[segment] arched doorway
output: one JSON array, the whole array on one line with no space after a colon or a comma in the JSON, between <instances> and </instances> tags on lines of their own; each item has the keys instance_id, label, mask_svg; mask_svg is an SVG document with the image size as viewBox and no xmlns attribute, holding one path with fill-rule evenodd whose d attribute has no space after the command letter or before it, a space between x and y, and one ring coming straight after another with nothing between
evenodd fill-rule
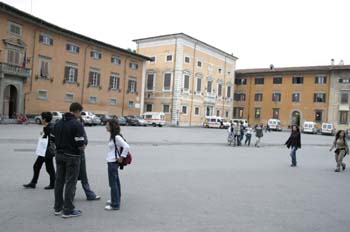
<instances>
[{"instance_id":1,"label":"arched doorway","mask_svg":"<svg viewBox=\"0 0 350 232\"><path fill-rule=\"evenodd\" d=\"M17 89L16 87L12 85L8 85L5 89L4 92L3 109L3 113L4 117L13 118L17 117L16 116L17 104L17 96L18 94Z\"/></svg>"},{"instance_id":2,"label":"arched doorway","mask_svg":"<svg viewBox=\"0 0 350 232\"><path fill-rule=\"evenodd\" d=\"M291 125L296 125L300 127L300 117L301 119L300 112L296 110L292 112L291 119Z\"/></svg>"}]
</instances>

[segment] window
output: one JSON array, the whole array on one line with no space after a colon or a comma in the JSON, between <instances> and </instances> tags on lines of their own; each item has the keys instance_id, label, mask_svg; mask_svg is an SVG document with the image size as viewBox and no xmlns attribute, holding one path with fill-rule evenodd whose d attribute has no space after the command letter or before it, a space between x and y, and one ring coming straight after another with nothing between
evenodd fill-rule
<instances>
[{"instance_id":1,"label":"window","mask_svg":"<svg viewBox=\"0 0 350 232\"><path fill-rule=\"evenodd\" d=\"M93 59L98 60L102 58L102 54L100 52L96 51L92 51L91 50L90 55Z\"/></svg>"},{"instance_id":2,"label":"window","mask_svg":"<svg viewBox=\"0 0 350 232\"><path fill-rule=\"evenodd\" d=\"M173 58L174 57L170 54L169 53L166 57L166 61L169 62L171 62Z\"/></svg>"},{"instance_id":3,"label":"window","mask_svg":"<svg viewBox=\"0 0 350 232\"><path fill-rule=\"evenodd\" d=\"M236 78L235 80L235 84L238 85L246 85L247 83L247 79L245 78Z\"/></svg>"},{"instance_id":4,"label":"window","mask_svg":"<svg viewBox=\"0 0 350 232\"><path fill-rule=\"evenodd\" d=\"M282 84L282 79L283 81L282 76L274 76L273 79L273 84Z\"/></svg>"},{"instance_id":5,"label":"window","mask_svg":"<svg viewBox=\"0 0 350 232\"><path fill-rule=\"evenodd\" d=\"M212 81L208 81L207 84L207 93L212 93Z\"/></svg>"},{"instance_id":6,"label":"window","mask_svg":"<svg viewBox=\"0 0 350 232\"><path fill-rule=\"evenodd\" d=\"M326 84L327 82L327 76L325 75L316 75L315 78L315 84Z\"/></svg>"},{"instance_id":7,"label":"window","mask_svg":"<svg viewBox=\"0 0 350 232\"><path fill-rule=\"evenodd\" d=\"M97 97L95 96L90 96L89 99L89 103L92 104L96 104L97 102Z\"/></svg>"},{"instance_id":8,"label":"window","mask_svg":"<svg viewBox=\"0 0 350 232\"><path fill-rule=\"evenodd\" d=\"M293 76L292 83L295 84L303 84L303 76Z\"/></svg>"},{"instance_id":9,"label":"window","mask_svg":"<svg viewBox=\"0 0 350 232\"><path fill-rule=\"evenodd\" d=\"M218 68L218 73L221 74L222 74L222 68Z\"/></svg>"},{"instance_id":10,"label":"window","mask_svg":"<svg viewBox=\"0 0 350 232\"><path fill-rule=\"evenodd\" d=\"M218 84L218 89L217 93L218 97L221 97L222 95L222 84Z\"/></svg>"},{"instance_id":11,"label":"window","mask_svg":"<svg viewBox=\"0 0 350 232\"><path fill-rule=\"evenodd\" d=\"M190 63L190 57L186 56L185 57L185 63Z\"/></svg>"},{"instance_id":12,"label":"window","mask_svg":"<svg viewBox=\"0 0 350 232\"><path fill-rule=\"evenodd\" d=\"M197 94L201 94L201 83L202 79L201 78L197 78L197 86L196 90Z\"/></svg>"},{"instance_id":13,"label":"window","mask_svg":"<svg viewBox=\"0 0 350 232\"><path fill-rule=\"evenodd\" d=\"M74 94L72 93L65 93L64 101L67 102L73 102L74 100Z\"/></svg>"},{"instance_id":14,"label":"window","mask_svg":"<svg viewBox=\"0 0 350 232\"><path fill-rule=\"evenodd\" d=\"M244 93L235 93L234 96L234 100L237 101L245 101L246 97L246 94Z\"/></svg>"},{"instance_id":15,"label":"window","mask_svg":"<svg viewBox=\"0 0 350 232\"><path fill-rule=\"evenodd\" d=\"M78 73L78 69L74 66L70 64L66 64L65 69L64 79L65 83L76 83L77 81Z\"/></svg>"},{"instance_id":16,"label":"window","mask_svg":"<svg viewBox=\"0 0 350 232\"><path fill-rule=\"evenodd\" d=\"M151 59L150 63L155 64L156 62L156 56L151 56L150 59Z\"/></svg>"},{"instance_id":17,"label":"window","mask_svg":"<svg viewBox=\"0 0 350 232\"><path fill-rule=\"evenodd\" d=\"M341 83L350 83L350 79L339 79L338 82Z\"/></svg>"},{"instance_id":18,"label":"window","mask_svg":"<svg viewBox=\"0 0 350 232\"><path fill-rule=\"evenodd\" d=\"M19 25L15 23L11 22L9 22L9 32L16 35L21 36L22 34L22 26Z\"/></svg>"},{"instance_id":19,"label":"window","mask_svg":"<svg viewBox=\"0 0 350 232\"><path fill-rule=\"evenodd\" d=\"M44 58L40 58L40 78L47 79L49 78L49 59Z\"/></svg>"},{"instance_id":20,"label":"window","mask_svg":"<svg viewBox=\"0 0 350 232\"><path fill-rule=\"evenodd\" d=\"M166 113L170 113L170 105L168 104L164 104L163 107L163 112Z\"/></svg>"},{"instance_id":21,"label":"window","mask_svg":"<svg viewBox=\"0 0 350 232\"><path fill-rule=\"evenodd\" d=\"M292 102L300 102L300 93L294 92L292 95Z\"/></svg>"},{"instance_id":22,"label":"window","mask_svg":"<svg viewBox=\"0 0 350 232\"><path fill-rule=\"evenodd\" d=\"M339 124L348 124L348 111L339 111L340 118L339 120Z\"/></svg>"},{"instance_id":23,"label":"window","mask_svg":"<svg viewBox=\"0 0 350 232\"><path fill-rule=\"evenodd\" d=\"M119 56L112 56L111 59L111 63L120 65L121 64L121 60Z\"/></svg>"},{"instance_id":24,"label":"window","mask_svg":"<svg viewBox=\"0 0 350 232\"><path fill-rule=\"evenodd\" d=\"M183 82L184 88L183 86L184 90L184 91L188 91L189 89L189 82L190 76L187 74L185 74L184 77L184 84Z\"/></svg>"},{"instance_id":25,"label":"window","mask_svg":"<svg viewBox=\"0 0 350 232\"><path fill-rule=\"evenodd\" d=\"M231 98L231 86L227 86L227 98Z\"/></svg>"},{"instance_id":26,"label":"window","mask_svg":"<svg viewBox=\"0 0 350 232\"><path fill-rule=\"evenodd\" d=\"M7 58L7 62L10 64L17 65L21 65L20 62L20 51L15 49L8 49Z\"/></svg>"},{"instance_id":27,"label":"window","mask_svg":"<svg viewBox=\"0 0 350 232\"><path fill-rule=\"evenodd\" d=\"M321 103L324 102L322 103L326 102L326 94L324 93L314 93L314 102L319 102Z\"/></svg>"},{"instance_id":28,"label":"window","mask_svg":"<svg viewBox=\"0 0 350 232\"><path fill-rule=\"evenodd\" d=\"M216 115L218 118L220 115L220 110L217 110Z\"/></svg>"},{"instance_id":29,"label":"window","mask_svg":"<svg viewBox=\"0 0 350 232\"><path fill-rule=\"evenodd\" d=\"M201 68L202 66L202 61L197 61L197 67Z\"/></svg>"},{"instance_id":30,"label":"window","mask_svg":"<svg viewBox=\"0 0 350 232\"><path fill-rule=\"evenodd\" d=\"M199 107L195 107L195 115L199 115L200 113L200 108Z\"/></svg>"},{"instance_id":31,"label":"window","mask_svg":"<svg viewBox=\"0 0 350 232\"><path fill-rule=\"evenodd\" d=\"M243 118L244 116L244 108L242 107L234 107L233 117L236 118Z\"/></svg>"},{"instance_id":32,"label":"window","mask_svg":"<svg viewBox=\"0 0 350 232\"><path fill-rule=\"evenodd\" d=\"M275 102L280 102L281 100L281 93L277 92L274 92L272 95L272 101Z\"/></svg>"},{"instance_id":33,"label":"window","mask_svg":"<svg viewBox=\"0 0 350 232\"><path fill-rule=\"evenodd\" d=\"M134 77L130 77L128 81L128 93L135 93L137 91L137 87L136 78Z\"/></svg>"},{"instance_id":34,"label":"window","mask_svg":"<svg viewBox=\"0 0 350 232\"><path fill-rule=\"evenodd\" d=\"M37 92L37 98L41 100L48 100L48 92L47 90L43 90L39 89Z\"/></svg>"},{"instance_id":35,"label":"window","mask_svg":"<svg viewBox=\"0 0 350 232\"><path fill-rule=\"evenodd\" d=\"M100 75L99 71L95 70L90 70L89 75L89 87L96 87L100 86Z\"/></svg>"},{"instance_id":36,"label":"window","mask_svg":"<svg viewBox=\"0 0 350 232\"><path fill-rule=\"evenodd\" d=\"M131 100L129 100L128 103L128 107L131 108L135 108L135 105L133 101Z\"/></svg>"},{"instance_id":37,"label":"window","mask_svg":"<svg viewBox=\"0 0 350 232\"><path fill-rule=\"evenodd\" d=\"M164 75L163 86L163 90L166 91L170 91L171 89L171 81L172 77L171 73L165 73Z\"/></svg>"},{"instance_id":38,"label":"window","mask_svg":"<svg viewBox=\"0 0 350 232\"><path fill-rule=\"evenodd\" d=\"M228 118L229 116L229 111L226 111L225 113L225 117Z\"/></svg>"},{"instance_id":39,"label":"window","mask_svg":"<svg viewBox=\"0 0 350 232\"><path fill-rule=\"evenodd\" d=\"M40 34L39 37L39 42L46 45L53 45L53 40L49 35L45 34Z\"/></svg>"},{"instance_id":40,"label":"window","mask_svg":"<svg viewBox=\"0 0 350 232\"><path fill-rule=\"evenodd\" d=\"M129 68L134 69L135 70L139 68L139 67L138 63L132 62L129 63Z\"/></svg>"},{"instance_id":41,"label":"window","mask_svg":"<svg viewBox=\"0 0 350 232\"><path fill-rule=\"evenodd\" d=\"M109 88L110 89L114 90L118 90L119 88L120 82L120 78L118 73L111 73L110 77Z\"/></svg>"},{"instance_id":42,"label":"window","mask_svg":"<svg viewBox=\"0 0 350 232\"><path fill-rule=\"evenodd\" d=\"M256 120L260 120L261 116L261 108L255 108L255 114L254 112L255 118Z\"/></svg>"},{"instance_id":43,"label":"window","mask_svg":"<svg viewBox=\"0 0 350 232\"><path fill-rule=\"evenodd\" d=\"M146 89L147 88L146 90L150 91L154 90L154 78L155 74L153 73L149 73L147 76L147 83L146 87L147 85Z\"/></svg>"},{"instance_id":44,"label":"window","mask_svg":"<svg viewBox=\"0 0 350 232\"><path fill-rule=\"evenodd\" d=\"M349 99L348 94L349 93L341 93L341 97L340 102L342 104L347 104L348 102L348 97Z\"/></svg>"},{"instance_id":45,"label":"window","mask_svg":"<svg viewBox=\"0 0 350 232\"><path fill-rule=\"evenodd\" d=\"M315 122L322 122L322 115L323 111L321 110L316 110L315 113Z\"/></svg>"},{"instance_id":46,"label":"window","mask_svg":"<svg viewBox=\"0 0 350 232\"><path fill-rule=\"evenodd\" d=\"M182 114L188 115L187 114L187 106L182 106Z\"/></svg>"},{"instance_id":47,"label":"window","mask_svg":"<svg viewBox=\"0 0 350 232\"><path fill-rule=\"evenodd\" d=\"M71 43L67 43L66 46L66 50L72 53L79 53L80 47L78 45Z\"/></svg>"},{"instance_id":48,"label":"window","mask_svg":"<svg viewBox=\"0 0 350 232\"><path fill-rule=\"evenodd\" d=\"M262 77L256 77L255 80L255 85L264 85L264 78Z\"/></svg>"},{"instance_id":49,"label":"window","mask_svg":"<svg viewBox=\"0 0 350 232\"><path fill-rule=\"evenodd\" d=\"M152 112L153 105L151 104L146 104L146 112Z\"/></svg>"},{"instance_id":50,"label":"window","mask_svg":"<svg viewBox=\"0 0 350 232\"><path fill-rule=\"evenodd\" d=\"M257 102L262 102L263 100L263 93L255 93L254 100Z\"/></svg>"},{"instance_id":51,"label":"window","mask_svg":"<svg viewBox=\"0 0 350 232\"><path fill-rule=\"evenodd\" d=\"M273 108L272 117L274 119L279 119L279 108Z\"/></svg>"}]
</instances>

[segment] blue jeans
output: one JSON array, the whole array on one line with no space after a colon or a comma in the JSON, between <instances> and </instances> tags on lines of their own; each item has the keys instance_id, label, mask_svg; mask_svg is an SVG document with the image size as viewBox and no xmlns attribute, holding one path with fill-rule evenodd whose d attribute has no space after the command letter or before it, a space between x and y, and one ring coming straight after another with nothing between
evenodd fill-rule
<instances>
[{"instance_id":1,"label":"blue jeans","mask_svg":"<svg viewBox=\"0 0 350 232\"><path fill-rule=\"evenodd\" d=\"M295 166L297 165L296 156L296 152L298 148L296 146L292 146L291 149L291 153L290 154L292 161L292 165L296 165Z\"/></svg>"},{"instance_id":2,"label":"blue jeans","mask_svg":"<svg viewBox=\"0 0 350 232\"><path fill-rule=\"evenodd\" d=\"M87 173L85 157L85 153L82 153L81 156L80 170L79 177L80 181L81 179L81 184L84 191L86 195L87 199L88 200L92 200L96 198L96 194L91 190L88 180Z\"/></svg>"},{"instance_id":3,"label":"blue jeans","mask_svg":"<svg viewBox=\"0 0 350 232\"><path fill-rule=\"evenodd\" d=\"M114 162L108 162L108 172L109 184L111 191L111 207L116 208L120 208L121 194L120 182L119 178L118 169L119 166L118 163Z\"/></svg>"}]
</instances>

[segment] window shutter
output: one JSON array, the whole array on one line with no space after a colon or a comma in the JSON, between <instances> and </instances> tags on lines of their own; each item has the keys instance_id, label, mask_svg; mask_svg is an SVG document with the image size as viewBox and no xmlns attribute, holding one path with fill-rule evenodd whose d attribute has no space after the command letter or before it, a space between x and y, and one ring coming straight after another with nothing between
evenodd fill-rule
<instances>
[{"instance_id":1,"label":"window shutter","mask_svg":"<svg viewBox=\"0 0 350 232\"><path fill-rule=\"evenodd\" d=\"M50 38L50 45L53 45L53 40L54 39Z\"/></svg>"},{"instance_id":2,"label":"window shutter","mask_svg":"<svg viewBox=\"0 0 350 232\"><path fill-rule=\"evenodd\" d=\"M317 95L318 94L314 93L314 102L316 102Z\"/></svg>"},{"instance_id":3,"label":"window shutter","mask_svg":"<svg viewBox=\"0 0 350 232\"><path fill-rule=\"evenodd\" d=\"M67 67L66 65L65 69L64 80L68 80L69 78L69 73L70 67Z\"/></svg>"},{"instance_id":4,"label":"window shutter","mask_svg":"<svg viewBox=\"0 0 350 232\"><path fill-rule=\"evenodd\" d=\"M135 82L134 87L134 92L137 92L137 82L138 81L134 80L134 84Z\"/></svg>"},{"instance_id":5,"label":"window shutter","mask_svg":"<svg viewBox=\"0 0 350 232\"><path fill-rule=\"evenodd\" d=\"M103 58L102 57L102 54L100 52L99 54L99 59Z\"/></svg>"},{"instance_id":6,"label":"window shutter","mask_svg":"<svg viewBox=\"0 0 350 232\"><path fill-rule=\"evenodd\" d=\"M129 79L128 84L128 92L130 92L131 88L131 81Z\"/></svg>"},{"instance_id":7,"label":"window shutter","mask_svg":"<svg viewBox=\"0 0 350 232\"><path fill-rule=\"evenodd\" d=\"M70 50L70 44L66 44L66 50Z\"/></svg>"},{"instance_id":8,"label":"window shutter","mask_svg":"<svg viewBox=\"0 0 350 232\"><path fill-rule=\"evenodd\" d=\"M91 51L90 54L91 57L93 57L93 51Z\"/></svg>"},{"instance_id":9,"label":"window shutter","mask_svg":"<svg viewBox=\"0 0 350 232\"><path fill-rule=\"evenodd\" d=\"M76 51L77 49L77 53L79 53L80 49L80 47L77 47Z\"/></svg>"},{"instance_id":10,"label":"window shutter","mask_svg":"<svg viewBox=\"0 0 350 232\"><path fill-rule=\"evenodd\" d=\"M324 84L328 83L327 82L327 77L325 75L324 80Z\"/></svg>"},{"instance_id":11,"label":"window shutter","mask_svg":"<svg viewBox=\"0 0 350 232\"><path fill-rule=\"evenodd\" d=\"M100 86L100 73L98 73L97 76L97 86Z\"/></svg>"},{"instance_id":12,"label":"window shutter","mask_svg":"<svg viewBox=\"0 0 350 232\"><path fill-rule=\"evenodd\" d=\"M93 81L93 72L90 71L89 74L89 84L91 85Z\"/></svg>"},{"instance_id":13,"label":"window shutter","mask_svg":"<svg viewBox=\"0 0 350 232\"><path fill-rule=\"evenodd\" d=\"M112 64L114 60L112 56L111 58L111 62Z\"/></svg>"},{"instance_id":14,"label":"window shutter","mask_svg":"<svg viewBox=\"0 0 350 232\"><path fill-rule=\"evenodd\" d=\"M76 68L74 68L75 72L74 81L76 84L78 77L78 69Z\"/></svg>"},{"instance_id":15,"label":"window shutter","mask_svg":"<svg viewBox=\"0 0 350 232\"><path fill-rule=\"evenodd\" d=\"M109 88L112 89L113 87L113 81L114 77L112 76L110 76Z\"/></svg>"},{"instance_id":16,"label":"window shutter","mask_svg":"<svg viewBox=\"0 0 350 232\"><path fill-rule=\"evenodd\" d=\"M41 35L39 35L39 42L43 42L43 36Z\"/></svg>"}]
</instances>

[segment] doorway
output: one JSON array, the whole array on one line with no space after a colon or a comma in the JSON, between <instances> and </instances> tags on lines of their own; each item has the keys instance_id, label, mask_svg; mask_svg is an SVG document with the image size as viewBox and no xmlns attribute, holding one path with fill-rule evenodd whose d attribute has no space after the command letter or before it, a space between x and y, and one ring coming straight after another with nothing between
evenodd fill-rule
<instances>
[{"instance_id":1,"label":"doorway","mask_svg":"<svg viewBox=\"0 0 350 232\"><path fill-rule=\"evenodd\" d=\"M17 102L17 95L18 95L16 87L12 85L9 85L5 88L4 92L3 109L3 114L5 118L16 118Z\"/></svg>"},{"instance_id":2,"label":"doorway","mask_svg":"<svg viewBox=\"0 0 350 232\"><path fill-rule=\"evenodd\" d=\"M300 114L300 112L298 111L293 111L291 117L291 126L294 125L298 125L296 126L300 127L300 117L301 119Z\"/></svg>"}]
</instances>

